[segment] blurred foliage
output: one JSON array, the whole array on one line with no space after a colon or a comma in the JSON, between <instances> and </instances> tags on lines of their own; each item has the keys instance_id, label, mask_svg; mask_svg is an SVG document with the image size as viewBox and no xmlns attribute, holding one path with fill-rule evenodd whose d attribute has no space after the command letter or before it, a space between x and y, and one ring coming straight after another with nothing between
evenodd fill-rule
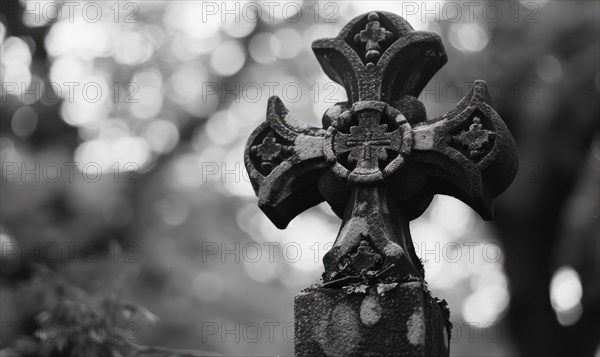
<instances>
[{"instance_id":1,"label":"blurred foliage","mask_svg":"<svg viewBox=\"0 0 600 357\"><path fill-rule=\"evenodd\" d=\"M108 356L113 357L163 355L178 356L207 356L212 354L198 351L194 353L137 345L136 334L141 322L156 323L157 317L145 308L135 304L124 302L115 294L105 297L92 298L72 284L63 280L53 272L39 266L31 285L25 287L27 295L34 295L41 304L41 312L35 316L35 323L30 334L26 334L14 342L14 346L0 350L1 355L7 357L48 357L69 356L73 357L88 356ZM17 326L7 324L3 326L4 331L15 329ZM91 306L92 301L99 301L98 306Z\"/></svg>"}]
</instances>

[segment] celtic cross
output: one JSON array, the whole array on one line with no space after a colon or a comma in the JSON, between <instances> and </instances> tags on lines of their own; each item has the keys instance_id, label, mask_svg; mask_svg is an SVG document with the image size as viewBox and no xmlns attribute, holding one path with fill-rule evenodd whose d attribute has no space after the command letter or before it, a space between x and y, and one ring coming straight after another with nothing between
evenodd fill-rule
<instances>
[{"instance_id":1,"label":"celtic cross","mask_svg":"<svg viewBox=\"0 0 600 357\"><path fill-rule=\"evenodd\" d=\"M424 293L424 301L431 301L424 282L424 271L413 245L408 223L422 214L436 194L451 195L468 204L485 219L492 219L492 199L507 188L515 177L517 166L516 146L505 124L494 110L484 81L476 81L470 91L452 111L428 121L423 104L416 99L426 84L448 60L440 38L436 33L413 30L409 23L395 14L378 11L356 17L345 26L337 37L314 41L312 48L325 73L346 89L349 101L335 104L326 111L322 119L323 128L311 127L294 118L276 96L269 99L266 120L250 135L245 152L245 164L259 201L258 205L276 226L283 229L296 215L325 200L343 221L333 247L324 257L323 289L330 292L342 289L349 291L358 284L370 287L416 283ZM307 355L314 354L313 339L299 347ZM296 333L306 333L305 324L300 323ZM336 343L327 343L317 348L323 351ZM362 346L357 350L371 353L372 349Z\"/></svg>"}]
</instances>

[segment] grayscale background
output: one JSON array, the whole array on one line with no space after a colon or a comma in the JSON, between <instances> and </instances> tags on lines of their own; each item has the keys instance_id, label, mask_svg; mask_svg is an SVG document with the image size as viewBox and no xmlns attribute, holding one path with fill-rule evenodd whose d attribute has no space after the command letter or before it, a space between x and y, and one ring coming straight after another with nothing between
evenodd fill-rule
<instances>
[{"instance_id":1,"label":"grayscale background","mask_svg":"<svg viewBox=\"0 0 600 357\"><path fill-rule=\"evenodd\" d=\"M496 109L511 130L519 147L520 171L513 185L496 200L496 220L484 223L469 207L451 197L437 196L425 214L410 225L418 255L425 261L426 279L434 295L448 300L453 326L451 356L563 355L600 356L600 296L599 177L600 7L597 1L240 1L30 1L2 0L0 22L1 59L0 148L2 179L0 193L0 311L2 356L116 356L115 349L136 346L162 346L169 349L205 351L227 356L293 355L293 295L321 279L322 257L336 236L340 221L324 203L295 218L286 230L278 230L260 211L243 165L243 147L251 131L264 120L268 96L277 95L300 120L319 127L322 113L335 102L347 100L345 90L323 74L309 46L314 39L335 36L350 18L374 10L390 11L405 17L415 29L440 33L450 59L421 94L430 119L453 109L477 78L487 81Z\"/></svg>"}]
</instances>

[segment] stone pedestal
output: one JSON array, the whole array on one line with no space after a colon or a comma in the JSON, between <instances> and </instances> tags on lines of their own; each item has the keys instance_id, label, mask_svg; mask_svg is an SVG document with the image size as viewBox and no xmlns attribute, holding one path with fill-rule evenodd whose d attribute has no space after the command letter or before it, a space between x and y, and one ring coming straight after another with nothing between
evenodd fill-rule
<instances>
[{"instance_id":1,"label":"stone pedestal","mask_svg":"<svg viewBox=\"0 0 600 357\"><path fill-rule=\"evenodd\" d=\"M356 293L348 294L342 289L319 288L299 294L295 298L295 357L303 357L362 356L366 357L387 356L448 356L449 335L447 324L447 317L421 282L411 282L400 285L383 295L378 294L370 287L366 294Z\"/></svg>"}]
</instances>

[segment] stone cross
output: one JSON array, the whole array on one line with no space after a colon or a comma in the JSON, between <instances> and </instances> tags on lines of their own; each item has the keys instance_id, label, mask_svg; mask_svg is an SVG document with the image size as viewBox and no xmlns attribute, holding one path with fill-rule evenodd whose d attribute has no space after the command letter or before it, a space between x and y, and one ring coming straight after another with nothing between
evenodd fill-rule
<instances>
[{"instance_id":1,"label":"stone cross","mask_svg":"<svg viewBox=\"0 0 600 357\"><path fill-rule=\"evenodd\" d=\"M322 118L323 128L311 127L294 118L276 96L269 99L266 120L250 135L245 152L245 164L258 198L258 205L276 226L283 229L296 215L325 200L343 221L333 247L324 257L323 284L309 288L295 298L295 356L433 356L448 355L450 333L449 312L444 301L432 298L425 283L423 266L415 252L409 229L409 221L421 215L436 194L451 195L468 204L486 220L492 217L492 200L509 186L515 177L518 164L515 143L505 124L494 110L484 81L476 81L467 96L450 112L428 121L423 104L416 99L431 77L445 64L447 57L440 37L434 33L413 30L409 23L395 14L378 11L356 17L347 24L336 38L316 40L312 48L325 73L346 89L349 100L330 107Z\"/></svg>"}]
</instances>

